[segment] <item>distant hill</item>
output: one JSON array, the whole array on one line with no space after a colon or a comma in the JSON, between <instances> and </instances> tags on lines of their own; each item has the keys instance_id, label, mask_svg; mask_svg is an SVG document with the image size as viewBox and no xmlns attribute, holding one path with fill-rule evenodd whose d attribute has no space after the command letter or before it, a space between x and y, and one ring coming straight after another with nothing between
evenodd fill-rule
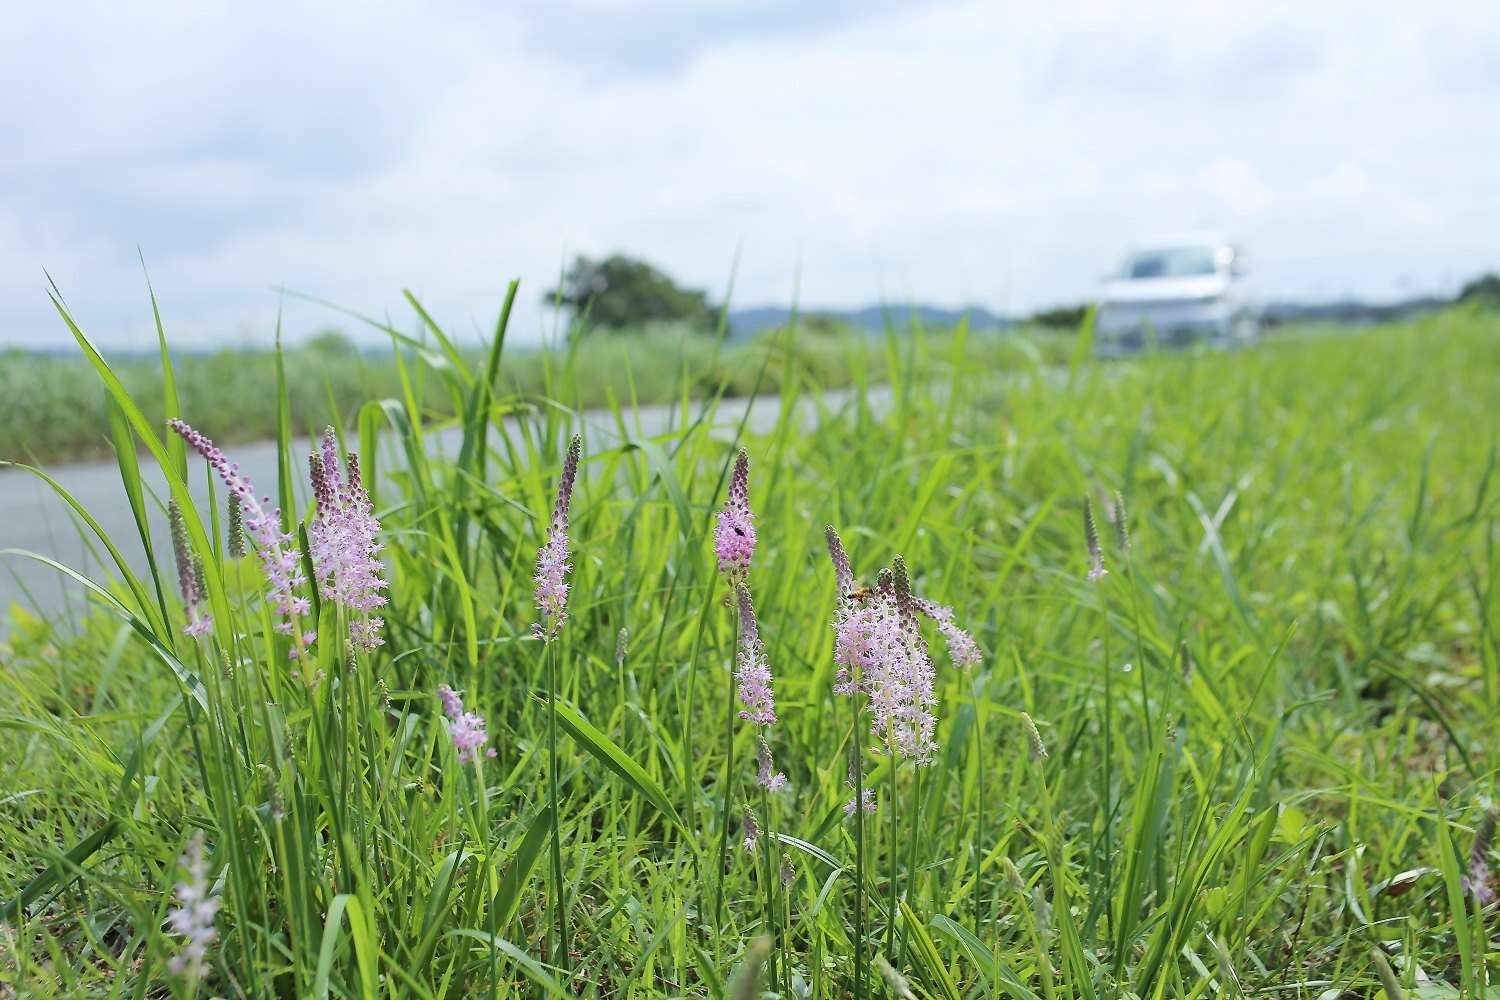
<instances>
[{"instance_id":1,"label":"distant hill","mask_svg":"<svg viewBox=\"0 0 1500 1000\"><path fill-rule=\"evenodd\" d=\"M1302 322L1320 322L1345 324L1381 323L1398 321L1437 311L1452 304L1454 300L1436 296L1422 296L1395 302L1374 304L1352 299L1318 303L1280 302L1274 301L1266 303L1262 311L1262 319L1269 325Z\"/></svg>"},{"instance_id":2,"label":"distant hill","mask_svg":"<svg viewBox=\"0 0 1500 1000\"><path fill-rule=\"evenodd\" d=\"M851 310L801 309L798 315L803 318L820 317L836 321L855 329L876 333L884 331L888 325L900 331L909 330L914 318L925 328L951 328L967 315L971 328L985 330L1006 329L1014 325L1012 320L992 313L982 307L947 308L921 304L892 304L888 305L873 305ZM731 335L736 338L749 337L764 331L784 327L790 320L791 310L785 307L765 306L731 310L728 321Z\"/></svg>"}]
</instances>

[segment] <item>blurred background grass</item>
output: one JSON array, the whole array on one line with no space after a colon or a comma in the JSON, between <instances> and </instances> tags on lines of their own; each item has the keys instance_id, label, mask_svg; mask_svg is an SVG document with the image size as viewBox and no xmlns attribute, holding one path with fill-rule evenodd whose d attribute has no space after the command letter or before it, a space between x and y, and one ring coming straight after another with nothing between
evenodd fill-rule
<instances>
[{"instance_id":1,"label":"blurred background grass","mask_svg":"<svg viewBox=\"0 0 1500 1000\"><path fill-rule=\"evenodd\" d=\"M656 324L625 332L592 331L570 341L569 398L586 408L606 408L614 401L644 405L672 401L686 388L696 397L723 389L728 396L748 395L764 368L763 393L780 391L791 367L822 388L846 387L871 353L885 350L881 339L833 322L813 320L791 330L774 330L740 340L720 340L682 324ZM0 460L55 463L110 456L105 394L84 358L13 351L0 356ZM184 412L192 412L204 432L225 444L273 438L276 430L276 373L272 350L235 348L174 356L175 377ZM388 351L361 351L342 333L328 331L287 350L286 369L293 426L309 433L327 422L331 411L349 415L366 400L399 396L400 378ZM1062 360L1070 349L1072 335L1038 327L1024 331L976 333L965 340L971 362L997 371ZM111 363L133 397L154 421L164 419L161 365L154 353L111 357ZM549 359L542 350L519 348L507 352L500 388L531 399L546 395ZM437 419L453 415L447 397L433 393L428 416ZM929 331L936 343L948 342L951 331Z\"/></svg>"}]
</instances>

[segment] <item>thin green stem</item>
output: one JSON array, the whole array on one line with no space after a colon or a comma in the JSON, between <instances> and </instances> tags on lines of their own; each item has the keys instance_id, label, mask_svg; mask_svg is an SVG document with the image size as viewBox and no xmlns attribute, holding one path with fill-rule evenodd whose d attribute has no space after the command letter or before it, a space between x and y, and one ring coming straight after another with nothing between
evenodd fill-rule
<instances>
[{"instance_id":1,"label":"thin green stem","mask_svg":"<svg viewBox=\"0 0 1500 1000\"><path fill-rule=\"evenodd\" d=\"M893 740L888 738L887 745L890 760L888 846L889 879L888 884L888 916L886 930L886 949L895 958L895 936L898 908L899 821L898 812L898 791L897 780L899 759L896 754Z\"/></svg>"},{"instance_id":2,"label":"thin green stem","mask_svg":"<svg viewBox=\"0 0 1500 1000\"><path fill-rule=\"evenodd\" d=\"M717 886L714 908L716 934L722 935L725 886L728 864L728 842L731 810L735 780L736 753L734 736L735 708L736 693L732 656L726 682L725 703L725 726L724 735L726 754L721 814L719 859L717 874ZM738 602L733 602L731 644L736 648L740 628Z\"/></svg>"},{"instance_id":3,"label":"thin green stem","mask_svg":"<svg viewBox=\"0 0 1500 1000\"><path fill-rule=\"evenodd\" d=\"M561 967L566 964L568 956L568 935L560 841L559 785L559 767L557 745L556 700L558 696L556 677L556 658L549 640L544 646L548 693L548 707L547 732L549 756L549 801L551 830L550 849L556 947L553 958L555 964Z\"/></svg>"},{"instance_id":4,"label":"thin green stem","mask_svg":"<svg viewBox=\"0 0 1500 1000\"><path fill-rule=\"evenodd\" d=\"M855 820L855 954L854 958L855 978L855 1000L864 1000L864 970L866 959L864 843L864 770L861 745L859 739L859 714L857 708L854 713L850 744L851 762L855 787L853 812Z\"/></svg>"}]
</instances>

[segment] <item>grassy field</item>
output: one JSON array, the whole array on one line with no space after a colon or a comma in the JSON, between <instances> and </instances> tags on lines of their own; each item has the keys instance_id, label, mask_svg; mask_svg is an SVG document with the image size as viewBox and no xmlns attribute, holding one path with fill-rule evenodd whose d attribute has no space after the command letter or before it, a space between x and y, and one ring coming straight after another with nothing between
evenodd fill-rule
<instances>
[{"instance_id":1,"label":"grassy field","mask_svg":"<svg viewBox=\"0 0 1500 1000\"><path fill-rule=\"evenodd\" d=\"M596 331L569 344L573 356L562 360L534 350L509 350L497 386L503 394L532 401L546 397L552 367L562 363L576 386L572 402L591 410L623 403L651 404L674 400L685 382L699 396L722 388L731 397L749 392L764 369L761 390L777 392L789 366L795 366L825 388L848 386L854 376L849 358L869 351L865 336L833 327L802 328L790 345L774 335L724 344L701 332L668 326L623 333ZM0 352L0 434L0 460L58 462L110 456L108 401L91 366L83 358ZM175 360L175 386L183 412L200 413L201 430L222 444L272 439L276 435L278 387L274 352L258 349L234 349L182 355ZM285 382L292 426L302 433L317 433L333 413L351 413L369 399L399 396L402 384L389 352L362 353L343 337L324 335L288 349L284 354ZM975 336L975 352L988 366L1024 367L1039 355L1056 361L1067 340L1044 330L1020 336ZM165 419L165 389L160 361L153 357L110 358L113 369L141 409L156 422ZM436 417L451 417L462 405L437 392L427 402ZM469 348L458 351L465 366L483 366L484 354ZM441 367L449 361L432 356Z\"/></svg>"},{"instance_id":2,"label":"grassy field","mask_svg":"<svg viewBox=\"0 0 1500 1000\"><path fill-rule=\"evenodd\" d=\"M310 507L305 455L285 455L283 482L255 484L294 514L275 548L325 581L303 622L316 641L281 636L256 554L229 556L226 506L183 512L204 595L185 617L168 538L149 539L160 575L101 586L98 614L61 631L19 622L0 678L0 985L24 997L910 996L944 998L1479 996L1496 964L1491 847L1500 700L1493 412L1500 389L1500 321L1451 312L1410 326L1278 338L1249 353L1154 356L1121 363L1021 364L998 377L975 340L897 336L844 358L854 395L826 402L820 376L788 361L785 341L731 362L714 384L753 390L761 368L777 371L785 417L766 436L745 435L713 402L684 402L678 431L642 440L622 405L618 439L585 439L571 502L568 621L541 642L532 581L573 427L583 355L550 358L542 390L559 405L526 408L506 390L507 359L442 350L391 358L395 402L342 409L341 446L362 456L385 562L384 645L370 651L343 638L364 616ZM770 668L777 722L741 721L734 673L739 604L716 563L715 521L742 446L758 542L748 571L759 641L741 645ZM145 400L143 413L116 384L115 440L134 437L181 482L212 475L159 418L213 426L213 400ZM833 623L869 611L895 616L898 637L869 651L868 695L840 695ZM977 666L955 665L931 622L912 633L899 566L918 595L949 607L983 653ZM901 727L929 709L937 718L930 761L885 751ZM861 588L839 594L823 525L837 526ZM919 669L926 644L934 671L930 706L881 672ZM447 459L429 446L446 413L466 428L467 448ZM790 786L772 793L756 782L760 739ZM871 704L891 698L908 713L872 733ZM851 778L875 796L875 812L846 814ZM1098 521L1100 577L1084 537L1085 498ZM444 684L485 720L445 715ZM120 448L123 478L135 482L135 448ZM677 373L683 399L704 389Z\"/></svg>"}]
</instances>

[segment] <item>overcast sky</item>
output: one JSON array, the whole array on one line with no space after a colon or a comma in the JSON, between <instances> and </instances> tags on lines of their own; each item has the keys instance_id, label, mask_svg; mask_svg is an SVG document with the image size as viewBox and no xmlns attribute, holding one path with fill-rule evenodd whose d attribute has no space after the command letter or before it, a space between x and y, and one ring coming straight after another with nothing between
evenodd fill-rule
<instances>
[{"instance_id":1,"label":"overcast sky","mask_svg":"<svg viewBox=\"0 0 1500 1000\"><path fill-rule=\"evenodd\" d=\"M154 2L7 5L0 37L0 342L59 347L68 339L46 299L44 268L97 341L125 347L150 340L150 313L136 248L142 248L172 336L182 345L265 339L275 319L280 285L407 323L399 292L410 286L452 332L491 326L507 278L524 282L515 334L533 339L552 323L536 300L569 255L619 250L643 255L686 283L721 292L740 247L736 304L788 303L798 283L804 306L846 306L905 299L1015 311L1084 298L1133 238L1188 228L1217 227L1247 246L1257 287L1271 297L1385 296L1453 288L1472 273L1500 266L1500 24L1494 3L1267 3L719 2L617 3L451 4ZM300 335L338 318L313 305L287 300L286 329Z\"/></svg>"}]
</instances>

